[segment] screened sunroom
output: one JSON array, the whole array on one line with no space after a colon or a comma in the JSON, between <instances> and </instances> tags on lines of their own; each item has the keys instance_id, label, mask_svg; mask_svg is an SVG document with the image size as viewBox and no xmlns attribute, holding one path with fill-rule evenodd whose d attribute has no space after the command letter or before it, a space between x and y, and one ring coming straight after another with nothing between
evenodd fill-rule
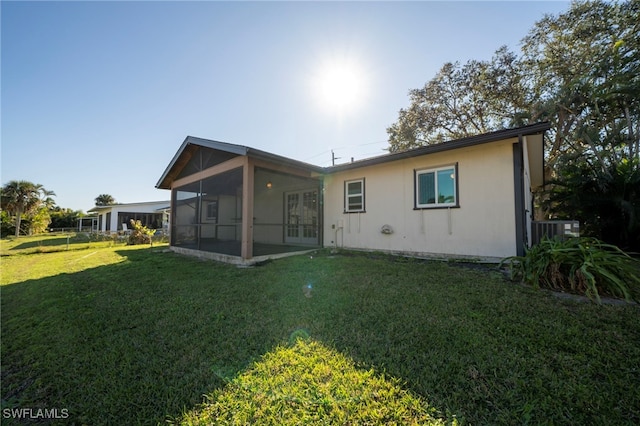
<instances>
[{"instance_id":1,"label":"screened sunroom","mask_svg":"<svg viewBox=\"0 0 640 426\"><path fill-rule=\"evenodd\" d=\"M321 243L321 188L320 169L314 166L246 147L191 137L187 138L157 184L158 188L171 190L171 245L174 250L189 254L237 263L249 263L274 256L317 248Z\"/></svg>"}]
</instances>

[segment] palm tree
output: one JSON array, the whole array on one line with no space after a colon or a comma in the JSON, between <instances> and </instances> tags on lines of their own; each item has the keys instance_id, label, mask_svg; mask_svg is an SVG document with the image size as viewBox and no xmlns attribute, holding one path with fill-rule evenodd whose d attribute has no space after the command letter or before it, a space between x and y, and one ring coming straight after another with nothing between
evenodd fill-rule
<instances>
[{"instance_id":1,"label":"palm tree","mask_svg":"<svg viewBox=\"0 0 640 426\"><path fill-rule=\"evenodd\" d=\"M56 196L55 191L50 191L44 188L40 183L35 186L40 194L40 198L41 206L39 207L43 207L49 210L53 210L56 206L55 200L50 197Z\"/></svg>"},{"instance_id":2,"label":"palm tree","mask_svg":"<svg viewBox=\"0 0 640 426\"><path fill-rule=\"evenodd\" d=\"M54 192L46 190L41 184L37 184L27 181L14 181L9 182L2 188L1 197L1 204L3 209L16 216L16 232L15 237L19 236L22 215L37 210L40 206L48 204L51 200L50 196L56 195Z\"/></svg>"},{"instance_id":3,"label":"palm tree","mask_svg":"<svg viewBox=\"0 0 640 426\"><path fill-rule=\"evenodd\" d=\"M101 194L95 198L95 205L98 206L103 206L115 204L115 200L114 197L109 194Z\"/></svg>"}]
</instances>

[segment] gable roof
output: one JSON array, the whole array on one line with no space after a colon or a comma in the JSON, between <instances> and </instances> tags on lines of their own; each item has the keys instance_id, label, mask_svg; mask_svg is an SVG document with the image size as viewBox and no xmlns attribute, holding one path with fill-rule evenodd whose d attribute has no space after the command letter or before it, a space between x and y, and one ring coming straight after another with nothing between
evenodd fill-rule
<instances>
[{"instance_id":1,"label":"gable roof","mask_svg":"<svg viewBox=\"0 0 640 426\"><path fill-rule=\"evenodd\" d=\"M163 189L169 189L171 181L173 181L189 160L194 149L201 147L212 149L231 156L246 156L279 164L282 164L318 173L322 173L324 168L300 161L246 146L211 140L191 136L187 136L169 164L156 184L156 188Z\"/></svg>"},{"instance_id":2,"label":"gable roof","mask_svg":"<svg viewBox=\"0 0 640 426\"><path fill-rule=\"evenodd\" d=\"M363 167L420 156L428 154L473 146L526 135L540 134L550 129L550 122L542 122L521 127L501 130L435 144L420 147L404 151L392 153L338 165L327 167L325 169L325 173L331 173Z\"/></svg>"}]
</instances>

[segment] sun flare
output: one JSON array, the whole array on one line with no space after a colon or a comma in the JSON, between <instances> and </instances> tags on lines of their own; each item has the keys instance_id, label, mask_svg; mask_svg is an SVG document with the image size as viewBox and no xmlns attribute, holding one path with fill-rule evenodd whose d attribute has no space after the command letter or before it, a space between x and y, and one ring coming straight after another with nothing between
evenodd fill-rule
<instances>
[{"instance_id":1,"label":"sun flare","mask_svg":"<svg viewBox=\"0 0 640 426\"><path fill-rule=\"evenodd\" d=\"M357 64L347 61L333 61L325 63L317 69L316 73L313 79L313 84L316 98L319 104L324 108L331 112L343 114L355 110L362 102L364 94L364 84L365 76L361 69Z\"/></svg>"}]
</instances>

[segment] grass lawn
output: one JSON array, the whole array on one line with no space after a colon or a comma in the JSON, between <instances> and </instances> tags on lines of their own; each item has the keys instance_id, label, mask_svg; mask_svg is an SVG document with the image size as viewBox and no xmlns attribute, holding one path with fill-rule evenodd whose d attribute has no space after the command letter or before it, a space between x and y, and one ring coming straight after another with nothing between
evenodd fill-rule
<instances>
[{"instance_id":1,"label":"grass lawn","mask_svg":"<svg viewBox=\"0 0 640 426\"><path fill-rule=\"evenodd\" d=\"M28 246L29 239L1 243L1 349L2 423L12 424L5 409L66 409L68 424L155 424L170 421L194 424L211 422L216 417L221 424L308 422L331 424L441 423L482 424L640 424L640 307L636 305L600 305L575 302L506 281L500 273L466 268L451 264L323 251L316 254L286 258L247 269L180 256L158 247L78 242L66 249L66 239L49 252Z\"/></svg>"}]
</instances>

